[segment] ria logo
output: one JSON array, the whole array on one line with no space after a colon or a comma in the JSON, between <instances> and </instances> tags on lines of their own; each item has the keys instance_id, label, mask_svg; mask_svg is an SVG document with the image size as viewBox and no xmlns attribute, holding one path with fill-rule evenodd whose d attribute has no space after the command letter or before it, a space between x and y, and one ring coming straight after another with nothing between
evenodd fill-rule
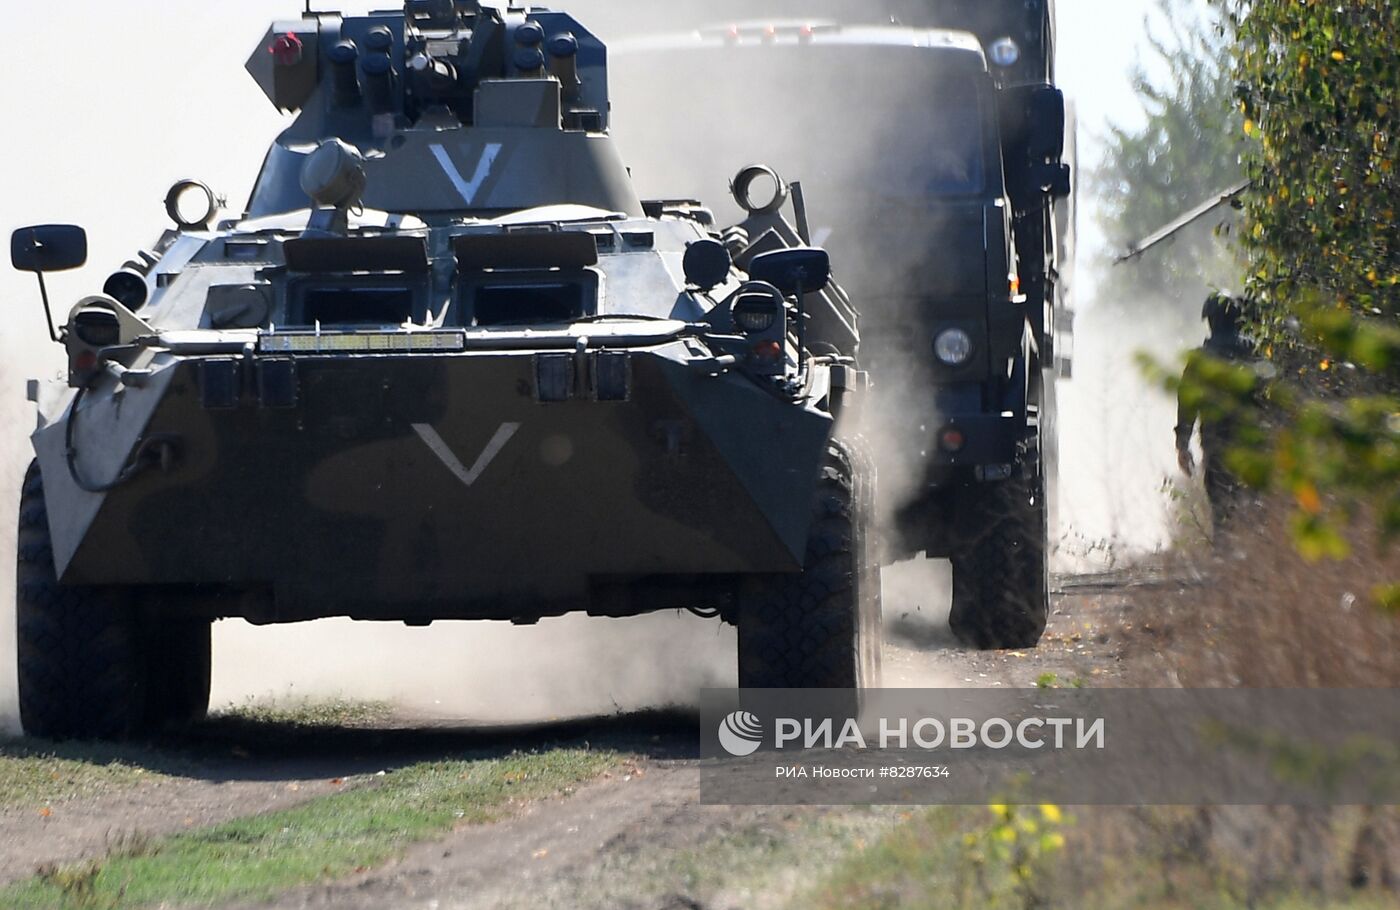
<instances>
[{"instance_id":1,"label":"ria logo","mask_svg":"<svg viewBox=\"0 0 1400 910\"><path fill-rule=\"evenodd\" d=\"M718 732L719 741L723 748L732 755L738 757L749 756L758 750L762 743L763 735L762 721L750 712L737 711L730 714L721 722Z\"/></svg>"}]
</instances>

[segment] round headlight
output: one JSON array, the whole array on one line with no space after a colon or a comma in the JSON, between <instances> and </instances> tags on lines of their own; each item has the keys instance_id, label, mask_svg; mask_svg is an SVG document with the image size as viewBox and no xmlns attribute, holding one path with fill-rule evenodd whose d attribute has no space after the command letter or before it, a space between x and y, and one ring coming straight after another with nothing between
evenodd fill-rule
<instances>
[{"instance_id":1,"label":"round headlight","mask_svg":"<svg viewBox=\"0 0 1400 910\"><path fill-rule=\"evenodd\" d=\"M121 323L116 313L103 307L85 307L77 312L72 318L72 330L81 342L91 347L98 348L110 347L120 343Z\"/></svg>"},{"instance_id":2,"label":"round headlight","mask_svg":"<svg viewBox=\"0 0 1400 910\"><path fill-rule=\"evenodd\" d=\"M1021 57L1021 51L1018 44L1011 37L1004 37L993 42L989 48L989 56L994 64L1004 68L1013 66L1018 63Z\"/></svg>"},{"instance_id":3,"label":"round headlight","mask_svg":"<svg viewBox=\"0 0 1400 910\"><path fill-rule=\"evenodd\" d=\"M939 360L949 366L962 366L970 360L973 349L972 339L968 333L961 329L949 329L938 335L934 344L934 351Z\"/></svg>"},{"instance_id":4,"label":"round headlight","mask_svg":"<svg viewBox=\"0 0 1400 910\"><path fill-rule=\"evenodd\" d=\"M319 205L327 207L353 206L365 189L366 181L363 156L357 149L337 139L324 140L306 159L301 170L300 185L307 196Z\"/></svg>"},{"instance_id":5,"label":"round headlight","mask_svg":"<svg viewBox=\"0 0 1400 910\"><path fill-rule=\"evenodd\" d=\"M103 285L103 294L117 301L130 310L134 311L139 309L148 301L149 291L144 275L130 268L125 267L111 275Z\"/></svg>"},{"instance_id":6,"label":"round headlight","mask_svg":"<svg viewBox=\"0 0 1400 910\"><path fill-rule=\"evenodd\" d=\"M733 306L733 321L738 328L747 334L759 334L769 331L776 324L778 313L778 303L774 298L760 294L743 295Z\"/></svg>"}]
</instances>

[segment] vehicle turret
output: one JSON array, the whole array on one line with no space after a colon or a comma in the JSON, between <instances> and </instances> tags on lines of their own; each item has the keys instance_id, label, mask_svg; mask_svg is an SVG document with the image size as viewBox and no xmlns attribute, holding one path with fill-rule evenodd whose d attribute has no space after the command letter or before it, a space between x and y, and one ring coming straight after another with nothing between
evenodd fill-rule
<instances>
[{"instance_id":1,"label":"vehicle turret","mask_svg":"<svg viewBox=\"0 0 1400 910\"><path fill-rule=\"evenodd\" d=\"M609 109L605 45L569 14L538 9L501 8L458 0L409 0L402 10L354 17L310 12L301 20L273 23L248 62L248 70L277 109L298 115L270 152L252 197L249 214L258 217L307 207L308 201L299 181L308 156L323 142L336 139L364 156L365 186L363 203L373 209L425 216L496 213L565 202L632 214L643 212L607 133ZM504 157L515 159L509 178L499 174Z\"/></svg>"}]
</instances>

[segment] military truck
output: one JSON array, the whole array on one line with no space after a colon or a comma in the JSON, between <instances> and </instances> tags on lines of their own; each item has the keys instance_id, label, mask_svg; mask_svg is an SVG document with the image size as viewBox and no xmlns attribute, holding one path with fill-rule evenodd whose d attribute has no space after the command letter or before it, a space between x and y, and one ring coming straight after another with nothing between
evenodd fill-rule
<instances>
[{"instance_id":1,"label":"military truck","mask_svg":"<svg viewBox=\"0 0 1400 910\"><path fill-rule=\"evenodd\" d=\"M1056 463L1055 381L1070 369L1069 288L1073 258L1073 120L1054 81L1054 12L1051 0L929 0L856 4L803 0L758 4L704 4L710 26L614 41L614 71L621 74L617 133L641 186L679 181L688 192L709 192L724 179L725 148L751 149L777 167L820 179L824 191L808 209L813 237L839 255L849 286L860 288L862 361L875 381L865 426L876 445L889 562L922 553L953 561L953 631L975 647L1032 647L1047 620L1050 498ZM695 88L683 107L648 89L662 75ZM742 19L714 19L731 11Z\"/></svg>"},{"instance_id":2,"label":"military truck","mask_svg":"<svg viewBox=\"0 0 1400 910\"><path fill-rule=\"evenodd\" d=\"M67 381L30 384L39 412L19 522L17 613L20 711L25 730L37 736L116 737L200 716L208 708L211 621L236 616L261 625L337 617L427 625L444 619L525 622L576 611L609 618L682 608L738 625L741 685L846 688L879 685L879 575L867 526L874 475L859 439L833 429L862 393L854 306L831 277L827 253L803 243L785 213L802 194L748 195L744 221L723 231L698 201L639 199L610 135L606 47L568 13L437 0L411 0L400 10L353 17L321 12L272 25L248 65L273 104L297 117L271 147L244 213L220 220L217 196L195 180L176 183L166 203L175 227L75 304L52 334L68 353ZM46 311L45 275L84 264L87 236L76 226L42 225L14 232L13 266L38 274ZM819 347L807 334L816 325L841 342ZM748 167L749 184L772 173Z\"/></svg>"}]
</instances>

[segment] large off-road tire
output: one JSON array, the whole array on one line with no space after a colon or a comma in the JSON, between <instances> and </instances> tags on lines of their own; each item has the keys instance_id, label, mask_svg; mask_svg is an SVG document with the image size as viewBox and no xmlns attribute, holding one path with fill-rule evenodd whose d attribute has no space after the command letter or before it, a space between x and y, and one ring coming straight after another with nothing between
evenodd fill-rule
<instances>
[{"instance_id":1,"label":"large off-road tire","mask_svg":"<svg viewBox=\"0 0 1400 910\"><path fill-rule=\"evenodd\" d=\"M22 727L28 735L54 739L75 738L119 739L139 731L144 717L145 678L139 617L127 593L119 589L59 585L57 581L42 479L36 464L31 464L24 482L20 509L17 548L16 609L19 698Z\"/></svg>"},{"instance_id":2,"label":"large off-road tire","mask_svg":"<svg viewBox=\"0 0 1400 910\"><path fill-rule=\"evenodd\" d=\"M810 528L802 573L755 578L741 597L738 626L739 682L742 688L826 688L858 690L880 686L882 636L879 569L869 534L873 487L873 469L858 447L833 444L829 447L813 499Z\"/></svg>"},{"instance_id":3,"label":"large off-road tire","mask_svg":"<svg viewBox=\"0 0 1400 910\"><path fill-rule=\"evenodd\" d=\"M1047 502L1042 478L1017 478L986 487L978 497L980 532L965 542L952 554L953 593L950 623L954 635L965 644L980 649L1030 648L1038 644L1046 626L1049 610L1048 543Z\"/></svg>"},{"instance_id":4,"label":"large off-road tire","mask_svg":"<svg viewBox=\"0 0 1400 910\"><path fill-rule=\"evenodd\" d=\"M187 725L203 719L208 713L211 675L211 622L197 619L183 620L157 617L147 624L144 645L147 678L144 726L152 731Z\"/></svg>"}]
</instances>

